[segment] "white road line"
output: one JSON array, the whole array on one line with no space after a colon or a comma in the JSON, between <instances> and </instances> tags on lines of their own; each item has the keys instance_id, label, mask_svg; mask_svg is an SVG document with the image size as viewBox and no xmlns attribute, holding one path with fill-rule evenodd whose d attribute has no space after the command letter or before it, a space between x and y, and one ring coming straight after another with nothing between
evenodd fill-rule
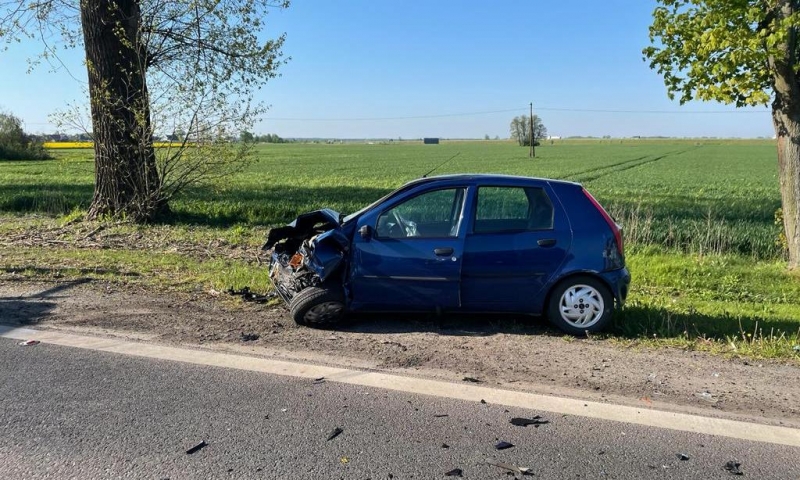
<instances>
[{"instance_id":1,"label":"white road line","mask_svg":"<svg viewBox=\"0 0 800 480\"><path fill-rule=\"evenodd\" d=\"M765 425L722 419L564 398L521 392L502 390L479 386L407 377L384 373L363 371L222 353L163 346L106 338L101 338L23 328L17 328L0 325L0 337L18 340L34 339L49 344L150 358L304 378L324 377L327 381L470 401L484 400L493 404L552 412L695 433L715 435L745 440L800 447L800 429Z\"/></svg>"}]
</instances>

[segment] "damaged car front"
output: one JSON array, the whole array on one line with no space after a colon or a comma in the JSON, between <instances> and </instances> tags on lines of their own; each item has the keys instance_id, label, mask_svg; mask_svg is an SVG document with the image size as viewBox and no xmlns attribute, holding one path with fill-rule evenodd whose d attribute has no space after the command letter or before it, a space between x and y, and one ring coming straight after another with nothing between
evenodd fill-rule
<instances>
[{"instance_id":1,"label":"damaged car front","mask_svg":"<svg viewBox=\"0 0 800 480\"><path fill-rule=\"evenodd\" d=\"M323 209L301 215L287 226L272 229L263 248L270 252L269 277L276 291L288 305L295 320L300 324L321 325L336 323L343 315L346 308L345 302L344 279L346 260L350 244L348 228L343 227L341 214L329 209Z\"/></svg>"}]
</instances>

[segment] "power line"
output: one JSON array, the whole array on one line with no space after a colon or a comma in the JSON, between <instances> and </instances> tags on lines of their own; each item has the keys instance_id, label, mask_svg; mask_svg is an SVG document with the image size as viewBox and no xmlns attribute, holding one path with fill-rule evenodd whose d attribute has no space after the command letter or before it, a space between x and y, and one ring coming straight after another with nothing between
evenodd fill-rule
<instances>
[{"instance_id":1,"label":"power line","mask_svg":"<svg viewBox=\"0 0 800 480\"><path fill-rule=\"evenodd\" d=\"M314 118L286 117L268 117L264 120L322 122L359 121L378 121L424 119L474 116L513 112L522 113L527 113L525 108L514 108L501 110L425 115L386 117ZM583 109L548 107L536 107L540 111L570 112L577 113L604 113L627 114L668 114L672 115L697 114L756 114L769 113L768 111L746 110L685 110L681 111L663 110L627 110L605 109Z\"/></svg>"},{"instance_id":2,"label":"power line","mask_svg":"<svg viewBox=\"0 0 800 480\"><path fill-rule=\"evenodd\" d=\"M682 111L660 110L623 110L601 109L581 109L559 108L537 107L537 110L573 112L590 113L615 113L638 114L753 114L770 113L766 110L762 111L746 110L686 110Z\"/></svg>"},{"instance_id":3,"label":"power line","mask_svg":"<svg viewBox=\"0 0 800 480\"><path fill-rule=\"evenodd\" d=\"M517 112L524 111L524 109L517 108L510 109L490 111L461 113L440 114L430 115L404 116L396 117L378 117L330 118L307 118L285 117L268 117L269 120L304 121L370 121L393 120L421 119L449 117L466 116L473 116L500 113Z\"/></svg>"}]
</instances>

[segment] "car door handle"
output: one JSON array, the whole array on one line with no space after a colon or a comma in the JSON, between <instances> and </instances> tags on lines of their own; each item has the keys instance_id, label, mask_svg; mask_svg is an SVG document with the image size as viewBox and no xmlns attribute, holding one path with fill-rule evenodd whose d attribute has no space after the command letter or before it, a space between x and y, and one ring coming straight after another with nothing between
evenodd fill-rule
<instances>
[{"instance_id":1,"label":"car door handle","mask_svg":"<svg viewBox=\"0 0 800 480\"><path fill-rule=\"evenodd\" d=\"M445 247L441 248L435 248L434 251L435 255L440 256L447 256L451 255L454 251L455 250L451 247Z\"/></svg>"},{"instance_id":2,"label":"car door handle","mask_svg":"<svg viewBox=\"0 0 800 480\"><path fill-rule=\"evenodd\" d=\"M538 246L545 247L545 248L554 246L557 242L556 239L541 239L537 241Z\"/></svg>"}]
</instances>

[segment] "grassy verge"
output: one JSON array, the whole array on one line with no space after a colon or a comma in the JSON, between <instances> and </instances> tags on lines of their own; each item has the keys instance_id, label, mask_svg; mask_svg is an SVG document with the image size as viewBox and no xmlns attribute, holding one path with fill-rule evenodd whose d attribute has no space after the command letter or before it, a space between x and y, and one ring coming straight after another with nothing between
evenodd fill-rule
<instances>
[{"instance_id":1,"label":"grassy verge","mask_svg":"<svg viewBox=\"0 0 800 480\"><path fill-rule=\"evenodd\" d=\"M585 184L624 225L633 286L626 308L616 314L611 332L602 337L625 346L685 348L752 357L800 360L800 275L785 271L775 218L779 202L773 144L769 142L623 141L580 141L546 145L537 150L537 160L528 159L526 149L495 142L446 143L438 146L402 145L272 145L261 147L259 161L234 177L190 190L172 202L173 216L156 225L98 224L79 221L92 196L92 152L77 150L55 152L57 160L0 164L0 275L39 278L99 278L162 290L205 291L249 286L255 291L267 291L268 284L258 251L270 226L286 223L300 213L327 206L347 214L460 153L434 173L489 172L571 179Z\"/></svg>"}]
</instances>

